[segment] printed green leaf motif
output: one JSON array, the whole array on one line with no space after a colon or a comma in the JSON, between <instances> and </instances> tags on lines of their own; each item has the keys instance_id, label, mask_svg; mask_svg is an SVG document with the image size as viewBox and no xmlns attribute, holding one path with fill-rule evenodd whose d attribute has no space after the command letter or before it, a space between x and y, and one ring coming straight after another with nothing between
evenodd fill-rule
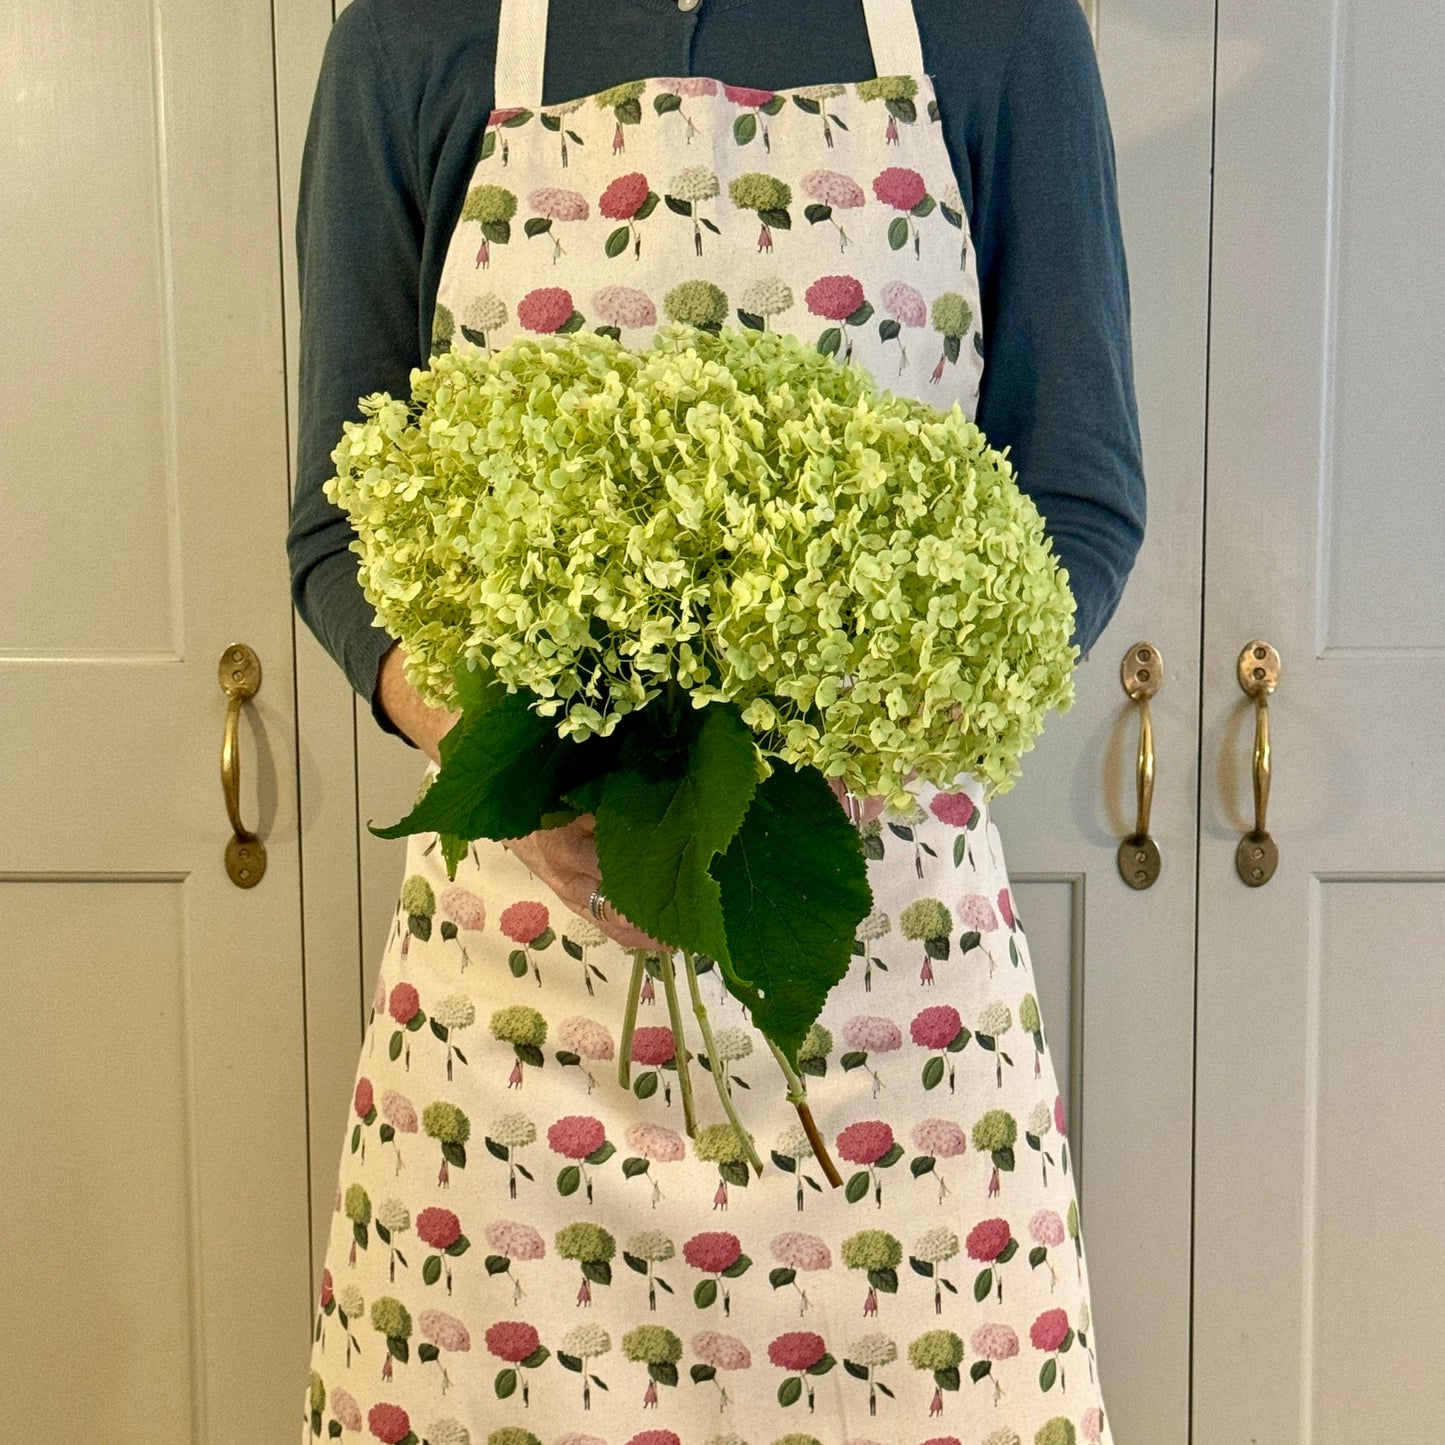
<instances>
[{"instance_id":1,"label":"printed green leaf motif","mask_svg":"<svg viewBox=\"0 0 1445 1445\"><path fill-rule=\"evenodd\" d=\"M757 123L755 115L750 111L740 115L734 120L733 129L735 140L738 144L747 144L753 140L757 132Z\"/></svg>"},{"instance_id":2,"label":"printed green leaf motif","mask_svg":"<svg viewBox=\"0 0 1445 1445\"><path fill-rule=\"evenodd\" d=\"M829 991L848 972L856 928L873 906L859 837L821 773L775 761L772 772L760 783L736 836L711 867L720 885L730 959L721 963L731 990L748 1005L753 1024L773 1041L796 1069L798 1048L823 1007Z\"/></svg>"},{"instance_id":3,"label":"printed green leaf motif","mask_svg":"<svg viewBox=\"0 0 1445 1445\"><path fill-rule=\"evenodd\" d=\"M906 244L908 237L908 224L903 217L899 216L890 223L888 234L888 239L890 247L895 250L900 249Z\"/></svg>"}]
</instances>

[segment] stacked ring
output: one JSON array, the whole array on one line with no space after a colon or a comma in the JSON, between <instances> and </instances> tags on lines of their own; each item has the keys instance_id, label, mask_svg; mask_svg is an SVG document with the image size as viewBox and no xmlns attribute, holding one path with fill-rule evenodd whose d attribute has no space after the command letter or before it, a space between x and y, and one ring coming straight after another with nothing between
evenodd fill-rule
<instances>
[{"instance_id":1,"label":"stacked ring","mask_svg":"<svg viewBox=\"0 0 1445 1445\"><path fill-rule=\"evenodd\" d=\"M588 907L594 918L600 921L602 917L602 909L606 906L608 901L601 892L600 887L594 887L588 899Z\"/></svg>"}]
</instances>

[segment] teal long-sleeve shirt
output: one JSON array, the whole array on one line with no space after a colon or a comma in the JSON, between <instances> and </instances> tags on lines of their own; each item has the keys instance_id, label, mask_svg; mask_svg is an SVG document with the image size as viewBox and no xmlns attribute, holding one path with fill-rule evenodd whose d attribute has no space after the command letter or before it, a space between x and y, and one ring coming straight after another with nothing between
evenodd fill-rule
<instances>
[{"instance_id":1,"label":"teal long-sleeve shirt","mask_svg":"<svg viewBox=\"0 0 1445 1445\"><path fill-rule=\"evenodd\" d=\"M979 276L985 365L975 418L993 446L1010 446L1019 486L1035 500L1078 604L1073 639L1085 654L1113 615L1144 536L1146 498L1132 369L1128 277L1117 207L1114 148L1091 37L1077 0L914 0L925 68L934 78L943 135L969 220ZM321 491L345 420L361 421L357 399L376 390L409 396L411 368L427 365L440 271L491 109L500 0L352 0L328 35L305 139L295 237L301 310L296 484L287 544L294 606L387 732L396 733L375 696L380 661L392 644L361 589L350 521ZM860 0L703 0L689 13L670 0L550 0L542 103L550 105L652 75L700 75L770 90L860 80L876 75Z\"/></svg>"}]
</instances>

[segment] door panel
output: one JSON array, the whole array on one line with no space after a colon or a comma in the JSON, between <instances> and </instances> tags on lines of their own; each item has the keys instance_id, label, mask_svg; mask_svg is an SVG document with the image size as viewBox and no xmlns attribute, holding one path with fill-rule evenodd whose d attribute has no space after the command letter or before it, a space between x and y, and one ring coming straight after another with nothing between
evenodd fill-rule
<instances>
[{"instance_id":1,"label":"door panel","mask_svg":"<svg viewBox=\"0 0 1445 1445\"><path fill-rule=\"evenodd\" d=\"M1196 1439L1336 1442L1423 1437L1433 1417L1440 1346L1424 1312L1438 1296L1439 1269L1421 1231L1445 1173L1438 1063L1445 995L1439 940L1445 930L1445 776L1440 719L1445 707L1444 591L1436 555L1445 520L1440 481L1445 459L1434 414L1445 362L1430 299L1445 295L1445 263L1438 248L1445 121L1438 76L1445 61L1445 13L1396 0L1312 6L1293 0L1220 0L1220 39L1261 55L1258 73L1219 103L1211 357L1201 853L1195 1342ZM1267 822L1281 853L1277 873L1264 887L1246 888L1235 875L1234 848L1253 823L1254 706L1235 679L1240 648L1260 637L1281 655L1278 689L1269 699L1272 777Z\"/></svg>"},{"instance_id":2,"label":"door panel","mask_svg":"<svg viewBox=\"0 0 1445 1445\"><path fill-rule=\"evenodd\" d=\"M276 247L276 184L271 32L264 8L170 1L62 7L18 0L1 51L9 125L0 148L5 194L0 270L8 317L0 374L6 399L0 524L12 542L0 583L0 707L7 743L0 777L0 984L9 1007L0 1092L7 1102L0 1172L13 1199L0 1273L7 1421L19 1436L131 1443L286 1439L298 1425L310 1324L304 1074L290 622L284 552L287 449ZM222 650L240 640L259 653L264 678L240 725L242 818L265 839L270 865L257 887L237 889L222 866L229 827L217 771L227 702L217 680Z\"/></svg>"}]
</instances>

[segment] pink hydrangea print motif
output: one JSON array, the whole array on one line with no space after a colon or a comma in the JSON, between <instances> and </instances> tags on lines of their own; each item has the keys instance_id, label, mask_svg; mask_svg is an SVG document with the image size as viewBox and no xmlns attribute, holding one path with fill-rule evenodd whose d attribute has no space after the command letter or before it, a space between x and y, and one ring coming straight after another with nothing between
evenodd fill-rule
<instances>
[{"instance_id":1,"label":"pink hydrangea print motif","mask_svg":"<svg viewBox=\"0 0 1445 1445\"><path fill-rule=\"evenodd\" d=\"M687 99L714 96L718 91L718 81L708 77L664 77L655 81L659 92L654 98L654 108L659 116L676 113L683 119L685 126L684 144L690 145L698 130L685 103Z\"/></svg>"},{"instance_id":2,"label":"pink hydrangea print motif","mask_svg":"<svg viewBox=\"0 0 1445 1445\"><path fill-rule=\"evenodd\" d=\"M899 375L903 372L907 364L907 353L902 338L903 328L919 329L927 323L928 311L924 297L918 290L902 280L893 280L884 284L881 294L883 305L889 317L879 323L879 336L883 342L898 339L900 352Z\"/></svg>"},{"instance_id":3,"label":"pink hydrangea print motif","mask_svg":"<svg viewBox=\"0 0 1445 1445\"><path fill-rule=\"evenodd\" d=\"M967 1137L962 1127L953 1121L940 1118L928 1118L918 1121L910 1136L919 1152L910 1165L914 1177L919 1178L931 1172L938 1181L938 1203L942 1203L946 1195L951 1192L937 1161L964 1155L967 1144Z\"/></svg>"},{"instance_id":4,"label":"pink hydrangea print motif","mask_svg":"<svg viewBox=\"0 0 1445 1445\"><path fill-rule=\"evenodd\" d=\"M1001 1322L986 1322L976 1327L968 1343L980 1362L969 1373L976 1384L987 1378L994 1384L994 1404L998 1406L1003 1390L995 1365L1019 1355L1020 1344L1017 1332L1008 1324Z\"/></svg>"},{"instance_id":5,"label":"pink hydrangea print motif","mask_svg":"<svg viewBox=\"0 0 1445 1445\"><path fill-rule=\"evenodd\" d=\"M683 1136L671 1128L645 1121L638 1121L628 1126L624 1138L633 1155L623 1160L623 1173L625 1178L633 1178L645 1175L652 1184L651 1199L652 1207L656 1208L663 1195L657 1176L651 1167L653 1163L673 1163L683 1161L686 1153Z\"/></svg>"},{"instance_id":6,"label":"pink hydrangea print motif","mask_svg":"<svg viewBox=\"0 0 1445 1445\"><path fill-rule=\"evenodd\" d=\"M825 355L836 355L842 346L844 363L851 359L853 347L853 334L848 327L864 325L873 313L873 308L866 300L862 283L850 275L829 275L820 277L808 286L805 293L805 301L810 312L838 324L824 329L816 344L818 351Z\"/></svg>"},{"instance_id":7,"label":"pink hydrangea print motif","mask_svg":"<svg viewBox=\"0 0 1445 1445\"><path fill-rule=\"evenodd\" d=\"M635 259L640 258L642 237L636 223L647 218L655 210L659 197L650 188L647 178L642 172L630 172L614 178L603 191L598 204L599 213L606 218L624 223L608 234L604 248L606 256L611 260L626 251L631 240Z\"/></svg>"},{"instance_id":8,"label":"pink hydrangea print motif","mask_svg":"<svg viewBox=\"0 0 1445 1445\"><path fill-rule=\"evenodd\" d=\"M486 160L495 152L499 137L501 146L501 165L505 169L509 162L509 148L506 130L525 124L532 117L532 112L521 107L494 108L489 114L478 160Z\"/></svg>"},{"instance_id":9,"label":"pink hydrangea print motif","mask_svg":"<svg viewBox=\"0 0 1445 1445\"><path fill-rule=\"evenodd\" d=\"M451 1295L453 1282L450 1260L466 1252L470 1244L463 1234L459 1217L451 1210L437 1206L427 1206L416 1215L414 1226L419 1240L432 1251L423 1261L422 1278L425 1285L432 1286L440 1279L445 1278L445 1293Z\"/></svg>"},{"instance_id":10,"label":"pink hydrangea print motif","mask_svg":"<svg viewBox=\"0 0 1445 1445\"><path fill-rule=\"evenodd\" d=\"M937 205L928 192L920 172L906 167L887 167L873 178L872 188L878 200L900 212L889 224L887 235L889 245L894 250L903 249L911 234L916 260L920 257L920 239L915 219L929 214Z\"/></svg>"},{"instance_id":11,"label":"pink hydrangea print motif","mask_svg":"<svg viewBox=\"0 0 1445 1445\"><path fill-rule=\"evenodd\" d=\"M1066 1311L1061 1308L1054 1308L1038 1314L1030 1328L1030 1340L1035 1349L1049 1354L1039 1371L1039 1388L1044 1391L1051 1389L1056 1379L1062 1392L1067 1386L1061 1357L1073 1343L1074 1331L1070 1325Z\"/></svg>"},{"instance_id":12,"label":"pink hydrangea print motif","mask_svg":"<svg viewBox=\"0 0 1445 1445\"><path fill-rule=\"evenodd\" d=\"M499 1399L507 1399L520 1387L523 1407L529 1405L529 1386L525 1371L535 1368L551 1356L542 1346L537 1329L532 1324L521 1321L498 1321L486 1329L485 1338L489 1352L508 1366L498 1372L494 1381L494 1391Z\"/></svg>"},{"instance_id":13,"label":"pink hydrangea print motif","mask_svg":"<svg viewBox=\"0 0 1445 1445\"><path fill-rule=\"evenodd\" d=\"M548 1144L554 1152L573 1162L564 1166L557 1176L557 1191L564 1196L574 1193L582 1185L588 1203L593 1203L593 1180L587 1166L603 1164L615 1151L615 1146L608 1142L603 1122L594 1116L572 1115L560 1118L550 1125L547 1132Z\"/></svg>"},{"instance_id":14,"label":"pink hydrangea print motif","mask_svg":"<svg viewBox=\"0 0 1445 1445\"><path fill-rule=\"evenodd\" d=\"M815 202L805 208L805 217L812 224L831 222L838 231L840 252L845 251L850 240L846 232L834 215L835 211L859 208L865 204L866 196L861 186L851 177L841 172L824 169L816 169L803 174L799 183L801 190Z\"/></svg>"},{"instance_id":15,"label":"pink hydrangea print motif","mask_svg":"<svg viewBox=\"0 0 1445 1445\"><path fill-rule=\"evenodd\" d=\"M955 1092L955 1069L953 1056L969 1042L969 1032L964 1026L958 1010L951 1005L938 1005L922 1009L910 1023L910 1035L914 1043L936 1053L923 1064L922 1081L925 1089L930 1090L941 1084L946 1069L950 1094Z\"/></svg>"},{"instance_id":16,"label":"pink hydrangea print motif","mask_svg":"<svg viewBox=\"0 0 1445 1445\"><path fill-rule=\"evenodd\" d=\"M979 1221L969 1232L964 1243L968 1257L987 1266L980 1274L975 1294L986 1294L990 1288L996 1288L998 1304L1003 1302L1003 1276L1000 1266L1013 1258L1018 1251L1018 1242L1014 1239L1008 1219L1001 1217L993 1217Z\"/></svg>"},{"instance_id":17,"label":"pink hydrangea print motif","mask_svg":"<svg viewBox=\"0 0 1445 1445\"><path fill-rule=\"evenodd\" d=\"M445 917L440 930L443 941L456 942L462 953L462 972L470 964L470 958L465 945L460 938L461 933L481 933L485 928L487 914L484 899L460 884L451 884L441 892L440 909Z\"/></svg>"},{"instance_id":18,"label":"pink hydrangea print motif","mask_svg":"<svg viewBox=\"0 0 1445 1445\"><path fill-rule=\"evenodd\" d=\"M769 1360L777 1367L789 1372L777 1392L779 1403L786 1407L795 1404L806 1394L808 1409L811 1413L815 1407L813 1379L829 1372L837 1361L828 1351L823 1337L815 1332L800 1331L785 1333L775 1337L768 1345Z\"/></svg>"},{"instance_id":19,"label":"pink hydrangea print motif","mask_svg":"<svg viewBox=\"0 0 1445 1445\"><path fill-rule=\"evenodd\" d=\"M701 1363L692 1369L691 1374L695 1384L710 1380L715 1383L720 1393L719 1410L725 1410L732 1400L731 1394L718 1377L719 1373L750 1369L752 1362L751 1352L745 1342L733 1336L706 1329L694 1335L691 1343L692 1351Z\"/></svg>"},{"instance_id":20,"label":"pink hydrangea print motif","mask_svg":"<svg viewBox=\"0 0 1445 1445\"><path fill-rule=\"evenodd\" d=\"M732 130L735 142L740 146L749 144L761 130L765 151L770 152L770 140L766 118L777 114L784 104L784 98L769 90L723 84L725 97L744 110L733 121Z\"/></svg>"},{"instance_id":21,"label":"pink hydrangea print motif","mask_svg":"<svg viewBox=\"0 0 1445 1445\"><path fill-rule=\"evenodd\" d=\"M798 1272L826 1271L832 1267L832 1257L827 1243L819 1236L798 1231L785 1231L772 1238L770 1249L782 1268L770 1272L769 1280L774 1289L792 1286L799 1295L799 1314L805 1314L810 1306L807 1291L797 1281Z\"/></svg>"},{"instance_id":22,"label":"pink hydrangea print motif","mask_svg":"<svg viewBox=\"0 0 1445 1445\"><path fill-rule=\"evenodd\" d=\"M676 1042L671 1026L644 1026L634 1029L631 1052L632 1061L645 1066L650 1072L639 1073L632 1082L633 1093L639 1098L648 1098L656 1093L660 1084L663 1089L664 1101L670 1108L671 1102L670 1076L664 1071L676 1069L675 1052Z\"/></svg>"},{"instance_id":23,"label":"pink hydrangea print motif","mask_svg":"<svg viewBox=\"0 0 1445 1445\"><path fill-rule=\"evenodd\" d=\"M368 1412L367 1423L374 1437L384 1445L402 1445L412 1435L409 1416L402 1407L379 1401Z\"/></svg>"},{"instance_id":24,"label":"pink hydrangea print motif","mask_svg":"<svg viewBox=\"0 0 1445 1445\"><path fill-rule=\"evenodd\" d=\"M893 1021L884 1017L871 1015L857 1015L845 1022L842 1032L848 1051L839 1059L844 1072L857 1068L865 1068L873 1078L872 1096L876 1098L883 1085L882 1078L870 1062L870 1055L898 1051L902 1046L902 1032Z\"/></svg>"},{"instance_id":25,"label":"pink hydrangea print motif","mask_svg":"<svg viewBox=\"0 0 1445 1445\"><path fill-rule=\"evenodd\" d=\"M646 292L636 288L616 284L600 287L592 296L592 311L606 323L603 329L620 342L622 330L654 327L657 323L657 308Z\"/></svg>"},{"instance_id":26,"label":"pink hydrangea print motif","mask_svg":"<svg viewBox=\"0 0 1445 1445\"><path fill-rule=\"evenodd\" d=\"M585 325L585 318L575 308L571 294L565 287L539 287L530 291L517 303L517 319L519 324L528 330L541 334L570 334Z\"/></svg>"},{"instance_id":27,"label":"pink hydrangea print motif","mask_svg":"<svg viewBox=\"0 0 1445 1445\"><path fill-rule=\"evenodd\" d=\"M435 1360L442 1376L443 1392L449 1389L451 1384L450 1375L441 1359L442 1354L469 1353L471 1346L470 1335L464 1323L455 1317L440 1310L428 1309L419 1312L417 1319L418 1327L426 1340L435 1347ZM419 1351L419 1358L425 1360L426 1356L424 1352Z\"/></svg>"},{"instance_id":28,"label":"pink hydrangea print motif","mask_svg":"<svg viewBox=\"0 0 1445 1445\"><path fill-rule=\"evenodd\" d=\"M750 1267L751 1261L743 1252L739 1236L725 1231L697 1233L683 1243L683 1256L687 1263L713 1278L700 1280L694 1290L694 1302L698 1308L707 1308L720 1296L724 1317L731 1313L727 1280L739 1277Z\"/></svg>"},{"instance_id":29,"label":"pink hydrangea print motif","mask_svg":"<svg viewBox=\"0 0 1445 1445\"><path fill-rule=\"evenodd\" d=\"M615 1047L610 1031L601 1022L581 1016L572 1016L561 1021L557 1028L557 1040L561 1047L558 1053L558 1062L564 1066L575 1065L582 1068L588 1079L587 1093L592 1093L596 1083L595 1076L582 1062L604 1062L614 1059Z\"/></svg>"},{"instance_id":30,"label":"pink hydrangea print motif","mask_svg":"<svg viewBox=\"0 0 1445 1445\"><path fill-rule=\"evenodd\" d=\"M529 240L535 236L545 234L553 241L553 265L557 263L564 251L555 223L587 220L590 208L587 199L576 191L558 187L539 187L528 194L528 205L534 214L527 220L524 230Z\"/></svg>"},{"instance_id":31,"label":"pink hydrangea print motif","mask_svg":"<svg viewBox=\"0 0 1445 1445\"><path fill-rule=\"evenodd\" d=\"M902 1147L896 1143L891 1126L882 1120L863 1120L847 1126L835 1137L838 1154L847 1162L865 1166L849 1178L845 1185L845 1196L850 1204L865 1198L871 1183L876 1206L882 1207L882 1183L877 1171L892 1166L902 1155Z\"/></svg>"},{"instance_id":32,"label":"pink hydrangea print motif","mask_svg":"<svg viewBox=\"0 0 1445 1445\"><path fill-rule=\"evenodd\" d=\"M508 1220L498 1220L486 1225L485 1236L492 1253L486 1257L485 1266L488 1276L506 1274L513 1284L513 1304L520 1300L524 1292L519 1277L511 1273L512 1263L539 1260L545 1256L546 1246L542 1235L529 1224Z\"/></svg>"},{"instance_id":33,"label":"pink hydrangea print motif","mask_svg":"<svg viewBox=\"0 0 1445 1445\"><path fill-rule=\"evenodd\" d=\"M535 953L547 949L555 939L546 905L536 901L524 900L512 904L502 912L497 925L503 935L520 947L510 953L509 966L514 977L522 978L530 965L540 988L541 976ZM529 293L518 305L518 319L530 329L541 332L557 331L559 326L550 324L565 309L569 316L573 314L570 294L561 288L540 288ZM524 317L524 309L534 302L538 308Z\"/></svg>"}]
</instances>

